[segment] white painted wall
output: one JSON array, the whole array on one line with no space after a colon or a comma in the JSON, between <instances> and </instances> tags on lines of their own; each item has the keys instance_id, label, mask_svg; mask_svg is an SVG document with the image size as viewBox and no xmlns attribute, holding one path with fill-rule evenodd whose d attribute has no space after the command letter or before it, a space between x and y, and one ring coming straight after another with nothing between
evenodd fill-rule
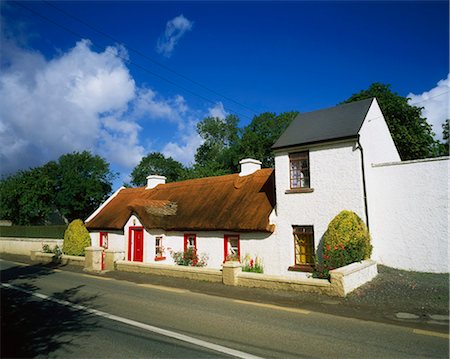
<instances>
[{"instance_id":1,"label":"white painted wall","mask_svg":"<svg viewBox=\"0 0 450 359\"><path fill-rule=\"evenodd\" d=\"M376 165L370 169L373 180L371 189L375 195L370 201L369 210L370 227L374 249L372 257L381 264L400 269L428 272L449 272L449 157L445 158L399 162L401 163Z\"/></svg>"},{"instance_id":2,"label":"white painted wall","mask_svg":"<svg viewBox=\"0 0 450 359\"><path fill-rule=\"evenodd\" d=\"M208 256L207 267L212 268L221 269L224 257L224 235L240 235L240 248L242 257L248 254L253 258L257 256L261 259L264 267L264 272L268 274L286 274L286 268L280 272L278 263L274 254L278 252L279 243L276 236L266 233L240 233L215 231L211 232L204 231L168 232L153 229L148 231L144 230L144 262L148 263L175 264L169 252L172 251L178 252L184 250L184 233L194 233L197 237L197 250L200 255L205 254ZM125 234L108 232L109 241L111 249L119 249L125 251L125 258L128 259L128 234L130 226L141 226L141 223L137 217L132 215L125 226L124 231ZM155 240L156 236L163 236L164 257L167 259L155 261ZM99 246L99 231L91 232L92 245Z\"/></svg>"},{"instance_id":3,"label":"white painted wall","mask_svg":"<svg viewBox=\"0 0 450 359\"><path fill-rule=\"evenodd\" d=\"M313 225L315 245L317 248L331 220L340 212L345 209L355 211L364 221L365 217L362 183L361 156L355 141L313 146L309 146L310 170L310 178L312 193L284 193L290 188L289 175L289 157L288 152L276 152L275 157L276 196L277 200L275 224L276 228L275 235L277 239L276 272L281 273L286 273L288 267L295 264L294 253L294 240L292 232L292 225ZM297 148L289 152L295 152L303 148Z\"/></svg>"},{"instance_id":4,"label":"white painted wall","mask_svg":"<svg viewBox=\"0 0 450 359\"><path fill-rule=\"evenodd\" d=\"M360 142L363 148L365 165L367 170L371 164L375 163L400 161L400 157L394 143L387 125L377 101L374 99L359 132L360 138Z\"/></svg>"},{"instance_id":5,"label":"white painted wall","mask_svg":"<svg viewBox=\"0 0 450 359\"><path fill-rule=\"evenodd\" d=\"M111 249L123 251L125 250L124 245L124 237L123 232L119 231L109 231L105 230L108 234L108 249ZM91 241L91 245L94 246L100 246L100 231L93 231L91 232L90 233Z\"/></svg>"}]
</instances>

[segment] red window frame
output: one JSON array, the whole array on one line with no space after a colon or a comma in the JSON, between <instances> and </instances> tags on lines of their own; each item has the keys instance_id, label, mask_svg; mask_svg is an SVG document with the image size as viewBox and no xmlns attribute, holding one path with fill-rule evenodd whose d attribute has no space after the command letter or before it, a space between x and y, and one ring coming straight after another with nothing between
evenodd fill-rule
<instances>
[{"instance_id":1,"label":"red window frame","mask_svg":"<svg viewBox=\"0 0 450 359\"><path fill-rule=\"evenodd\" d=\"M103 247L106 249L108 248L108 240L109 242L108 236L108 232L99 232L99 246L102 247ZM106 238L106 246L104 247L103 239L105 236Z\"/></svg>"},{"instance_id":2,"label":"red window frame","mask_svg":"<svg viewBox=\"0 0 450 359\"><path fill-rule=\"evenodd\" d=\"M237 237L238 248L238 252L237 254L240 261L240 235L236 234L232 234L234 235L224 235L224 263L226 260L228 255L228 251L229 247L228 246L230 237Z\"/></svg>"},{"instance_id":3,"label":"red window frame","mask_svg":"<svg viewBox=\"0 0 450 359\"><path fill-rule=\"evenodd\" d=\"M155 236L155 256L154 260L157 261L165 260L166 258L163 254L164 250L161 251L161 255L159 257L158 254L157 250L159 247L163 247L162 242L164 237L162 236ZM157 242L158 238L160 240L160 244L161 245L157 246Z\"/></svg>"},{"instance_id":4,"label":"red window frame","mask_svg":"<svg viewBox=\"0 0 450 359\"><path fill-rule=\"evenodd\" d=\"M197 237L195 233L185 233L184 236L184 250L185 252L188 248L189 238L193 236L194 238L194 248L196 251L197 247Z\"/></svg>"}]
</instances>

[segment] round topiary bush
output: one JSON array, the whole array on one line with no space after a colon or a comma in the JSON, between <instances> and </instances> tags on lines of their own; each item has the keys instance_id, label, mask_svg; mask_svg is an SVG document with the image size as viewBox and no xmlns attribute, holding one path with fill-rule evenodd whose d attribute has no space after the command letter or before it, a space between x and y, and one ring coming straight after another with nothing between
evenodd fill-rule
<instances>
[{"instance_id":1,"label":"round topiary bush","mask_svg":"<svg viewBox=\"0 0 450 359\"><path fill-rule=\"evenodd\" d=\"M64 234L63 249L63 253L67 255L84 256L85 248L91 246L91 239L89 233L83 223L81 219L76 219L70 223Z\"/></svg>"},{"instance_id":2,"label":"round topiary bush","mask_svg":"<svg viewBox=\"0 0 450 359\"><path fill-rule=\"evenodd\" d=\"M324 269L329 270L344 266L348 264L370 258L372 247L370 243L370 235L367 227L360 217L351 211L345 210L337 215L330 223L323 237L323 257Z\"/></svg>"}]
</instances>

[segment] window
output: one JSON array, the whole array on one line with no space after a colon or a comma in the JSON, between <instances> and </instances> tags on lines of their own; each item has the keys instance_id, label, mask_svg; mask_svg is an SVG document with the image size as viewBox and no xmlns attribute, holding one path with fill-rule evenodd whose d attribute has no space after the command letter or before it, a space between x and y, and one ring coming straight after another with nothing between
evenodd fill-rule
<instances>
[{"instance_id":1,"label":"window","mask_svg":"<svg viewBox=\"0 0 450 359\"><path fill-rule=\"evenodd\" d=\"M165 259L164 255L163 238L162 236L156 236L155 239L155 260L163 260Z\"/></svg>"},{"instance_id":2,"label":"window","mask_svg":"<svg viewBox=\"0 0 450 359\"><path fill-rule=\"evenodd\" d=\"M105 248L103 249L108 249L108 233L106 232L100 232L100 235L99 246Z\"/></svg>"},{"instance_id":3,"label":"window","mask_svg":"<svg viewBox=\"0 0 450 359\"><path fill-rule=\"evenodd\" d=\"M184 234L184 251L185 251L190 248L196 249L197 248L196 243L196 234Z\"/></svg>"},{"instance_id":4,"label":"window","mask_svg":"<svg viewBox=\"0 0 450 359\"><path fill-rule=\"evenodd\" d=\"M313 226L293 226L293 232L295 247L295 266L288 269L293 270L312 271L315 262L314 243L314 237Z\"/></svg>"},{"instance_id":5,"label":"window","mask_svg":"<svg viewBox=\"0 0 450 359\"><path fill-rule=\"evenodd\" d=\"M300 152L289 154L290 166L290 189L306 188L310 188L309 158L309 152L305 150L304 152Z\"/></svg>"},{"instance_id":6,"label":"window","mask_svg":"<svg viewBox=\"0 0 450 359\"><path fill-rule=\"evenodd\" d=\"M239 262L240 258L240 239L239 235L225 235L224 238L224 262L228 259L238 260Z\"/></svg>"}]
</instances>

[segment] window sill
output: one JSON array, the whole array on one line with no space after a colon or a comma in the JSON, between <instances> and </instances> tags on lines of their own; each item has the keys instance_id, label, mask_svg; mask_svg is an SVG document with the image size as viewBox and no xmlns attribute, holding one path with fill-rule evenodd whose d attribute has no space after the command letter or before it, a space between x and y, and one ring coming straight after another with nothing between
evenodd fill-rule
<instances>
[{"instance_id":1,"label":"window sill","mask_svg":"<svg viewBox=\"0 0 450 359\"><path fill-rule=\"evenodd\" d=\"M161 261L166 259L166 257L155 257L154 260L157 261Z\"/></svg>"},{"instance_id":2,"label":"window sill","mask_svg":"<svg viewBox=\"0 0 450 359\"><path fill-rule=\"evenodd\" d=\"M285 194L298 193L310 193L314 192L314 188L294 188L285 191Z\"/></svg>"},{"instance_id":3,"label":"window sill","mask_svg":"<svg viewBox=\"0 0 450 359\"><path fill-rule=\"evenodd\" d=\"M302 264L304 265L298 265L290 266L287 271L307 272L313 272L314 270L314 265Z\"/></svg>"}]
</instances>

